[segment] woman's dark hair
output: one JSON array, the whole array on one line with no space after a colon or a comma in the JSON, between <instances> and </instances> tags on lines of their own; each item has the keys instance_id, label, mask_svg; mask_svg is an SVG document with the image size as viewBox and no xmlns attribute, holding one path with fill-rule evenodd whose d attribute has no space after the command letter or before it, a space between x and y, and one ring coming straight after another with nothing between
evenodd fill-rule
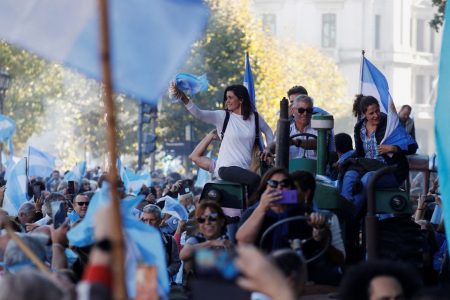
<instances>
[{"instance_id":1,"label":"woman's dark hair","mask_svg":"<svg viewBox=\"0 0 450 300\"><path fill-rule=\"evenodd\" d=\"M224 93L223 104L225 108L225 104L227 97L227 93L228 91L232 91L238 99L242 101L241 108L243 119L246 120L249 118L252 112L251 108L250 97L248 91L246 87L242 85L230 85L225 89Z\"/></svg>"},{"instance_id":2,"label":"woman's dark hair","mask_svg":"<svg viewBox=\"0 0 450 300\"><path fill-rule=\"evenodd\" d=\"M301 191L305 192L309 190L311 191L308 201L310 203L312 203L316 187L316 182L314 176L310 172L304 171L296 171L291 174L291 177L294 183Z\"/></svg>"},{"instance_id":3,"label":"woman's dark hair","mask_svg":"<svg viewBox=\"0 0 450 300\"><path fill-rule=\"evenodd\" d=\"M379 102L378 101L375 97L371 96L363 96L360 101L360 110L362 114L366 113L367 110L370 105L375 105L379 106Z\"/></svg>"},{"instance_id":4,"label":"woman's dark hair","mask_svg":"<svg viewBox=\"0 0 450 300\"><path fill-rule=\"evenodd\" d=\"M386 260L377 260L379 261L365 262L361 263L351 268L345 273L340 286L340 299L353 300L360 300L369 299L369 289L371 281L375 278L381 276L386 276L396 278L402 287L405 298L409 299L422 287L422 282L417 272L408 265L398 262Z\"/></svg>"},{"instance_id":5,"label":"woman's dark hair","mask_svg":"<svg viewBox=\"0 0 450 300\"><path fill-rule=\"evenodd\" d=\"M359 120L361 116L361 99L365 96L361 94L356 94L355 97L353 104L352 110L354 117L355 117Z\"/></svg>"},{"instance_id":6,"label":"woman's dark hair","mask_svg":"<svg viewBox=\"0 0 450 300\"><path fill-rule=\"evenodd\" d=\"M282 174L286 176L289 180L292 180L290 175L288 171L284 168L280 167L277 167L269 169L262 178L258 187L254 193L251 196L249 200L249 206L252 205L257 202L260 198L262 194L266 189L267 185L267 181L275 174Z\"/></svg>"}]
</instances>

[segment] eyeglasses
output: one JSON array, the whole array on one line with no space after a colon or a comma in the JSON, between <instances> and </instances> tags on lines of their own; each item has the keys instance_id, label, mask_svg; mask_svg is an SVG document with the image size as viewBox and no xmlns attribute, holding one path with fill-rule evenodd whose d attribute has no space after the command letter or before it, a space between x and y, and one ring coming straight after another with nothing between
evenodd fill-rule
<instances>
[{"instance_id":1,"label":"eyeglasses","mask_svg":"<svg viewBox=\"0 0 450 300\"><path fill-rule=\"evenodd\" d=\"M211 222L216 222L218 219L218 214L216 213L211 213L211 214L204 216L198 217L197 220L198 223L202 224L206 222L208 219Z\"/></svg>"},{"instance_id":2,"label":"eyeglasses","mask_svg":"<svg viewBox=\"0 0 450 300\"><path fill-rule=\"evenodd\" d=\"M85 202L74 202L79 206L88 206L89 204L89 202L87 201L83 201Z\"/></svg>"},{"instance_id":3,"label":"eyeglasses","mask_svg":"<svg viewBox=\"0 0 450 300\"><path fill-rule=\"evenodd\" d=\"M311 114L313 113L313 109L311 108L306 108L308 109L302 108L298 108L298 113L301 114L302 114L306 112L307 114Z\"/></svg>"},{"instance_id":4,"label":"eyeglasses","mask_svg":"<svg viewBox=\"0 0 450 300\"><path fill-rule=\"evenodd\" d=\"M285 179L280 181L276 181L276 180L269 179L267 182L268 185L273 188L277 188L278 187L283 188L290 187L291 185L291 181L289 179Z\"/></svg>"}]
</instances>

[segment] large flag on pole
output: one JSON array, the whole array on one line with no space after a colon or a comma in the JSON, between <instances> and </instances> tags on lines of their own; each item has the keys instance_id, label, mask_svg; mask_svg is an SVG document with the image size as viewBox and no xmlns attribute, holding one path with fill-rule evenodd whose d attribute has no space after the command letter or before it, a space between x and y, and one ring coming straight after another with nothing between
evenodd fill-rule
<instances>
[{"instance_id":1,"label":"large flag on pole","mask_svg":"<svg viewBox=\"0 0 450 300\"><path fill-rule=\"evenodd\" d=\"M442 199L442 203L444 211L444 222L448 241L450 237L450 131L448 123L450 114L450 34L450 23L448 18L446 18L443 31L439 71L439 80L437 98L435 109L435 127L436 143L439 178L439 186ZM445 16L450 16L450 5L446 4L446 9Z\"/></svg>"},{"instance_id":2,"label":"large flag on pole","mask_svg":"<svg viewBox=\"0 0 450 300\"><path fill-rule=\"evenodd\" d=\"M174 71L181 64L193 42L199 37L207 21L208 11L203 0L127 0L110 0L111 56L113 85L116 90L150 103L159 98L174 75ZM0 5L0 38L29 50L50 60L62 63L98 80L102 78L101 74L98 21L99 17L97 1L91 0L1 0Z\"/></svg>"},{"instance_id":3,"label":"large flag on pole","mask_svg":"<svg viewBox=\"0 0 450 300\"><path fill-rule=\"evenodd\" d=\"M48 153L40 150L29 145L28 168L28 176L30 177L35 176L44 178L49 176L55 167L55 162L56 158Z\"/></svg>"},{"instance_id":4,"label":"large flag on pole","mask_svg":"<svg viewBox=\"0 0 450 300\"><path fill-rule=\"evenodd\" d=\"M19 209L21 205L27 201L27 187L26 164L26 158L23 158L9 168L5 179L7 180L6 187L5 196L2 208L6 210L10 215L17 215Z\"/></svg>"},{"instance_id":5,"label":"large flag on pole","mask_svg":"<svg viewBox=\"0 0 450 300\"><path fill-rule=\"evenodd\" d=\"M252 110L252 111L256 111L256 101L254 83L249 57L248 52L246 52L245 57L245 68L243 85L246 87L249 93Z\"/></svg>"},{"instance_id":6,"label":"large flag on pole","mask_svg":"<svg viewBox=\"0 0 450 300\"><path fill-rule=\"evenodd\" d=\"M400 124L394 103L389 91L388 83L385 77L368 59L363 56L361 72L361 94L375 97L378 101L380 106L380 110L387 115L387 122L385 134L381 144L393 145L397 145L403 150L407 150L409 145L417 143L412 138Z\"/></svg>"}]
</instances>

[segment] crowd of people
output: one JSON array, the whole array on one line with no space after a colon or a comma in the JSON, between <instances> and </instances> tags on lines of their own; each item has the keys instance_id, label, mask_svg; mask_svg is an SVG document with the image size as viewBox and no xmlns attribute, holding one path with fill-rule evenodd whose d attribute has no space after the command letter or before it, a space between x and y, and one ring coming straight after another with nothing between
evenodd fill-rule
<instances>
[{"instance_id":1,"label":"crowd of people","mask_svg":"<svg viewBox=\"0 0 450 300\"><path fill-rule=\"evenodd\" d=\"M394 173L385 175L378 181L377 187L399 187L409 175L407 156L417 151L410 106L403 106L399 114L400 124L413 138L407 142L381 143L386 131L387 116L382 113L377 100L370 96L357 95L354 106L355 118L354 149L351 136L345 133L329 133L327 149L337 157L327 168L328 175L337 182L337 188L348 209L344 214L320 209L314 201L317 181L313 173L300 170L291 173L284 167L271 167L263 174L256 165L262 161L269 165L273 163L274 134L262 116L252 110L247 89L241 85L228 86L224 91L223 110L202 110L172 84L171 91L193 116L215 127L198 145L190 156L192 161L218 179L239 183L246 187L248 198L243 209L237 213L219 202L201 196L201 189L195 188L193 175L152 173L152 185L142 185L137 195L132 194L121 180L118 184L118 192L122 201L141 195L139 203L126 214L158 231L165 258L166 270L156 270L169 278L172 299L229 299L230 295L237 299L298 299L307 294L329 294L340 299L447 299L445 284L449 283L448 245L445 235L438 179L434 180L429 193L418 198L414 215L379 215L380 231L393 232L393 244L384 246L381 253L384 260L366 262L361 236L364 229L361 221L366 209L367 185L376 170L384 166L398 165ZM113 272L112 245L115 241L111 204L94 211L93 243L85 248L69 244L68 234L87 219L93 198L107 181L107 173L99 168L88 171L79 182L65 180L57 169L47 178L29 178L29 200L23 203L14 216L0 208L0 255L3 269L0 281L0 299L110 299L113 291ZM305 133L317 136L317 131L310 126L313 113L329 114L314 105L314 101L304 87L296 86L288 91L289 101L290 135ZM305 135L290 141L289 158L317 158L317 141ZM217 161L204 155L212 141L221 141ZM154 290L158 297L138 295L137 299L165 299L170 296ZM32 259L18 241L16 235L36 257ZM264 135L267 149L261 149L261 131ZM4 186L0 191L0 199L4 198ZM394 241L404 235L409 239Z\"/></svg>"}]
</instances>

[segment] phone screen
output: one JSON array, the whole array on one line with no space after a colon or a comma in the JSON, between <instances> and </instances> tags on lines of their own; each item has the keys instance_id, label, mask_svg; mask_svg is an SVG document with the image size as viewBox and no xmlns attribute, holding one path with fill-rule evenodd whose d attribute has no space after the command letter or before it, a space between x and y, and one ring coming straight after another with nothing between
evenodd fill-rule
<instances>
[{"instance_id":1,"label":"phone screen","mask_svg":"<svg viewBox=\"0 0 450 300\"><path fill-rule=\"evenodd\" d=\"M55 201L51 203L52 213L52 217L55 230L56 229L63 224L66 218L66 213L64 207L64 202L62 201Z\"/></svg>"},{"instance_id":2,"label":"phone screen","mask_svg":"<svg viewBox=\"0 0 450 300\"><path fill-rule=\"evenodd\" d=\"M297 190L282 190L282 199L278 201L277 201L273 203L282 204L288 204L293 205L298 204L298 195Z\"/></svg>"},{"instance_id":3,"label":"phone screen","mask_svg":"<svg viewBox=\"0 0 450 300\"><path fill-rule=\"evenodd\" d=\"M192 295L194 300L204 300L208 299L223 300L234 299L232 300L250 299L250 293L240 288L235 282L235 280L239 274L239 271L234 262L235 256L236 256L235 252L223 249L209 249L205 248L196 250L194 254L194 270L196 277L192 283Z\"/></svg>"},{"instance_id":4,"label":"phone screen","mask_svg":"<svg viewBox=\"0 0 450 300\"><path fill-rule=\"evenodd\" d=\"M73 181L68 181L68 188L67 193L70 195L74 195L75 193L75 182Z\"/></svg>"}]
</instances>

